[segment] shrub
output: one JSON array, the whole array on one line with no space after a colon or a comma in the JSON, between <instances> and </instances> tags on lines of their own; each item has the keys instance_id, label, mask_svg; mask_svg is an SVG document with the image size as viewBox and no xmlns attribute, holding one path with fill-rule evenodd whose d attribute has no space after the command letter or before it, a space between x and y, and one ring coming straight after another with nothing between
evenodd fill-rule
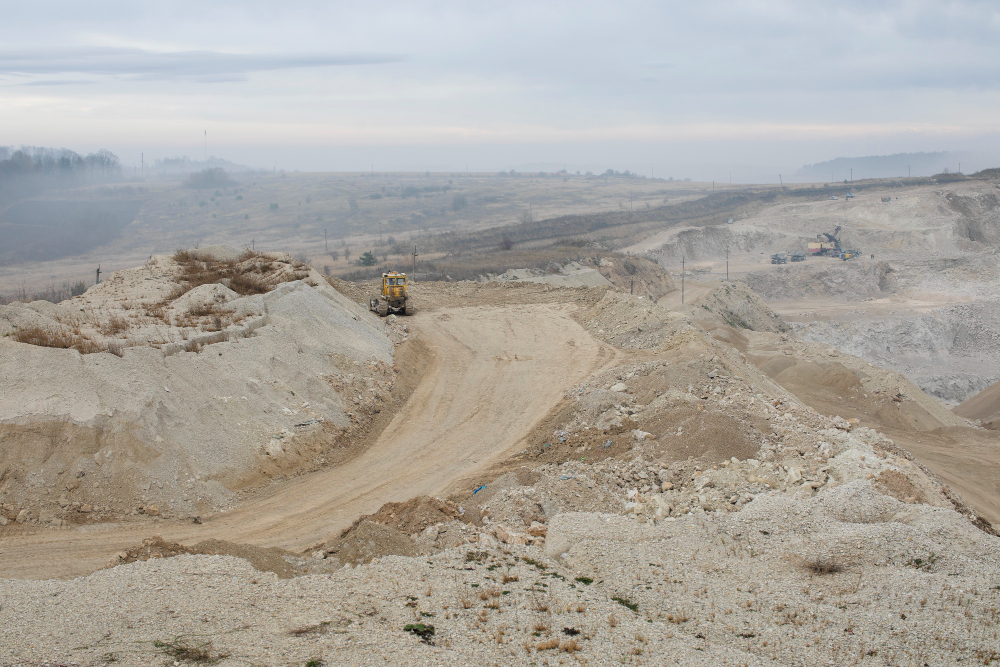
<instances>
[{"instance_id":1,"label":"shrub","mask_svg":"<svg viewBox=\"0 0 1000 667\"><path fill-rule=\"evenodd\" d=\"M811 573L817 575L824 575L837 573L844 570L843 565L831 557L823 556L817 556L804 561L803 566Z\"/></svg>"},{"instance_id":2,"label":"shrub","mask_svg":"<svg viewBox=\"0 0 1000 667\"><path fill-rule=\"evenodd\" d=\"M186 186L200 189L204 189L220 187L226 187L234 183L223 168L210 168L191 174L188 178L185 184Z\"/></svg>"}]
</instances>

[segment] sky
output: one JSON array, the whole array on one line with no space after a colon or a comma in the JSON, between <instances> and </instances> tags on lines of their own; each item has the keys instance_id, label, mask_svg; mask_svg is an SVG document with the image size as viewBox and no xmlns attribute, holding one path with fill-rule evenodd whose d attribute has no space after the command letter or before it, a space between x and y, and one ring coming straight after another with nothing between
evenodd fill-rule
<instances>
[{"instance_id":1,"label":"sky","mask_svg":"<svg viewBox=\"0 0 1000 667\"><path fill-rule=\"evenodd\" d=\"M226 2L3 2L0 26L0 145L41 145L89 151L108 147L128 165L163 157L212 155L257 167L310 171L349 170L626 170L662 177L769 182L806 164L840 157L923 151L976 151L981 162L963 170L1000 165L1000 80L1000 4L994 0L912 0L632 2Z\"/></svg>"}]
</instances>

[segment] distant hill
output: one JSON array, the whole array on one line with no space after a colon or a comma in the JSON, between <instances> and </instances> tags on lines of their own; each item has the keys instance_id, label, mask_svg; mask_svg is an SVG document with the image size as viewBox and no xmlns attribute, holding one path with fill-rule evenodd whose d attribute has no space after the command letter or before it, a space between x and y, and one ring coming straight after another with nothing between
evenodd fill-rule
<instances>
[{"instance_id":1,"label":"distant hill","mask_svg":"<svg viewBox=\"0 0 1000 667\"><path fill-rule=\"evenodd\" d=\"M989 165L987 156L978 153L962 152L919 152L877 156L853 157L839 157L835 159L804 166L798 171L797 175L825 181L840 181L850 178L853 168L853 179L902 177L911 176L930 176L947 171L956 173L960 163L965 163L962 168L963 173L969 173Z\"/></svg>"}]
</instances>

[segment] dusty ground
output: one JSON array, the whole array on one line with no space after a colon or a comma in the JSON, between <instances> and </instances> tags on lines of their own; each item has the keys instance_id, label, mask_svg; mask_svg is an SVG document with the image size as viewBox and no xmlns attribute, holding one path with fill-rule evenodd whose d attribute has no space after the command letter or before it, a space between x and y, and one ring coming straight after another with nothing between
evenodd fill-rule
<instances>
[{"instance_id":1,"label":"dusty ground","mask_svg":"<svg viewBox=\"0 0 1000 667\"><path fill-rule=\"evenodd\" d=\"M564 389L615 358L570 317L576 303L548 303L505 306L434 307L433 291L416 289L420 312L405 321L428 351L421 380L403 410L396 415L377 441L358 457L341 465L298 477L269 493L223 514L203 515L199 526L187 520L123 525L109 524L80 529L34 531L11 522L3 530L1 576L29 576L35 578L79 575L104 565L113 555L155 530L171 540L189 541L213 537L298 550L350 524L360 514L373 512L385 502L404 500L414 495L445 493L451 481L488 466L520 442L533 425L560 401ZM479 289L487 301L496 300L492 293L511 293L514 300L524 289ZM566 301L540 287L537 295L550 301ZM65 558L44 558L42 568L39 556L62 551ZM73 543L72 551L63 551L60 544Z\"/></svg>"},{"instance_id":2,"label":"dusty ground","mask_svg":"<svg viewBox=\"0 0 1000 667\"><path fill-rule=\"evenodd\" d=\"M629 295L535 285L457 285L428 289L412 328L456 362L439 358L370 455L388 447L391 456L356 459L390 476L374 475L361 464L354 479L335 468L289 482L247 506L195 526L158 521L165 538L139 544L139 532L115 527L5 534L0 549L26 578L56 562L64 575L119 537L133 542L115 546L116 561L142 560L66 581L3 581L0 619L6 629L0 661L20 663L146 664L164 661L270 664L611 663L640 664L940 664L997 662L1000 539L927 464L875 429L880 423L916 433L964 423L902 377L776 331L752 331L727 324L727 319L772 323L754 296L730 289L710 293L713 311L693 304L677 313ZM194 544L198 539L242 534L261 545L334 536L297 556L224 543ZM339 482L359 494L350 504L371 515L357 524L342 521L330 502L345 496ZM451 500L425 499L378 507L378 498L406 498L392 481L426 493L452 491ZM855 421L842 418L859 393L877 408ZM413 448L444 467L413 476ZM820 400L833 401L840 418L831 416ZM451 305L472 299L487 303L472 307ZM561 369L534 355L544 350ZM562 383L567 369L580 379Z\"/></svg>"},{"instance_id":3,"label":"dusty ground","mask_svg":"<svg viewBox=\"0 0 1000 667\"><path fill-rule=\"evenodd\" d=\"M13 525L0 528L0 575L0 592L14 604L0 606L0 622L11 628L0 661L146 664L216 659L222 664L439 663L744 664L990 664L999 662L997 620L1000 616L1000 466L1000 440L925 393L905 375L836 349L835 341L783 322L764 302L777 299L804 321L864 325L848 305L858 294L871 301L871 322L942 316L943 307L983 306L996 274L984 269L991 236L989 182L905 194L891 216L875 192L850 202L777 199L776 207L757 202L734 214L734 226L679 229L659 238L667 264L681 247L693 253L682 305L676 291L627 295L616 268L615 287L555 287L529 272L501 283L416 284L417 315L406 319L411 341L426 346L424 379L376 442L351 460L274 485L235 509L187 522L163 518L77 529ZM901 253L871 261L780 267L761 266L760 247L797 243L831 220L865 227L856 236ZM737 239L735 265L762 269L750 286L719 281L718 249ZM935 270L911 255L932 242L955 262ZM565 280L586 284L596 276L579 268L558 271ZM365 299L367 285L338 284L354 303ZM42 577L89 574L69 581L27 581ZM984 395L977 410L988 417L993 395ZM902 216L913 221L905 233L893 227Z\"/></svg>"}]
</instances>

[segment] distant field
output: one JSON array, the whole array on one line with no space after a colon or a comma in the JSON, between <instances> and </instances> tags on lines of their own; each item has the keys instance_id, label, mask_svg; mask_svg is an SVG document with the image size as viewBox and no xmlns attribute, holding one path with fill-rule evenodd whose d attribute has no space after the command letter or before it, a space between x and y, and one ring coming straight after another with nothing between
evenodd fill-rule
<instances>
[{"instance_id":1,"label":"distant field","mask_svg":"<svg viewBox=\"0 0 1000 667\"><path fill-rule=\"evenodd\" d=\"M306 174L254 175L228 188L196 190L175 182L145 183L144 200L133 221L111 235L98 236L71 256L39 227L30 263L0 265L0 295L23 288L41 290L61 282L92 281L97 264L107 271L137 265L153 254L169 253L179 248L222 243L261 250L281 250L306 259L322 270L343 274L352 270L359 254L369 250L382 257L397 249L424 253L431 237L571 215L638 212L699 198L711 190L711 185L624 177L589 177L566 174L530 175L462 174ZM133 206L137 196L126 188L91 188L64 193L64 219L73 221L74 206Z\"/></svg>"}]
</instances>

